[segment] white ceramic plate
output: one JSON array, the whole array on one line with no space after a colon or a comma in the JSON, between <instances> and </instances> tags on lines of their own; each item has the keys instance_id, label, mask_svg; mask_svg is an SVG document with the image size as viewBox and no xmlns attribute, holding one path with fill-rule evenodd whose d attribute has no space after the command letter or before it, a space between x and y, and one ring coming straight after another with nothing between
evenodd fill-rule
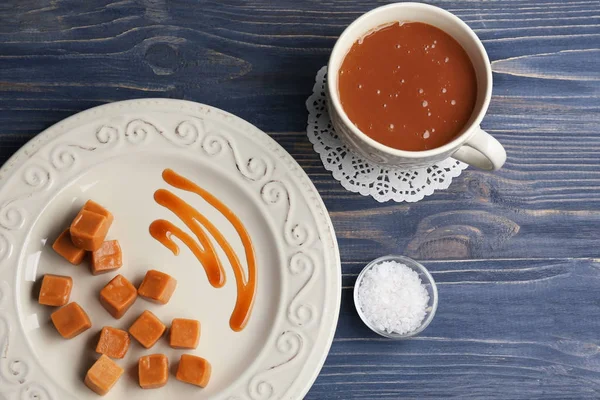
<instances>
[{"instance_id":1,"label":"white ceramic plate","mask_svg":"<svg viewBox=\"0 0 600 400\"><path fill-rule=\"evenodd\" d=\"M0 169L0 400L27 399L81 400L98 398L83 383L84 374L98 356L93 350L100 328L105 325L126 329L144 309L152 310L168 327L173 317L200 319L203 331L198 349L189 352L205 357L213 366L213 377L205 390L177 381L172 372L167 385L161 389L143 390L136 383L137 358L143 354L166 353L173 372L182 351L169 348L164 338L148 351L133 340L126 358L117 362L127 371L106 398L111 399L301 399L318 375L333 338L339 310L341 285L340 262L336 239L326 208L311 181L290 155L266 134L231 114L197 103L174 100L134 100L100 106L70 117L36 136ZM171 188L161 179L161 171L170 167L216 195L240 217L254 242L258 264L257 296L251 319L243 332L232 332L228 323L236 296L234 280L228 263L224 260L228 281L224 288L216 289L209 285L201 265L183 244L178 258L149 235L148 226L159 217L185 228L170 212L153 202L154 190L168 187L204 213L223 233L238 253L244 248L230 224L197 196ZM116 273L92 277L86 265L72 266L52 251L51 244L87 199L93 199L111 210L116 217L107 238L120 240L125 265L118 271L137 285L150 267L164 271L178 279L178 286L168 305L154 305L140 298L121 320L115 320L98 304L98 292ZM74 284L71 298L88 312L94 327L72 340L61 339L48 318L53 309L36 303L40 279L47 273L73 276Z\"/></svg>"}]
</instances>

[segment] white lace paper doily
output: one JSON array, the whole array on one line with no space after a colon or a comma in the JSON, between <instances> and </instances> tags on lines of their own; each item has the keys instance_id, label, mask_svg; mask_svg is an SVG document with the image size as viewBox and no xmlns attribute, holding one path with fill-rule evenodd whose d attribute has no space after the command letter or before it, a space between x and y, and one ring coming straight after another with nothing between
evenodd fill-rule
<instances>
[{"instance_id":1,"label":"white lace paper doily","mask_svg":"<svg viewBox=\"0 0 600 400\"><path fill-rule=\"evenodd\" d=\"M308 118L307 134L315 150L320 156L325 168L333 173L333 177L339 181L345 189L366 196L371 196L379 202L385 202L391 200L398 202L416 202L431 194L436 190L448 188L453 178L459 176L468 165L454 159L450 158L430 167L419 168L410 170L385 168L366 160L350 151L341 141L333 129L327 109L326 94L326 82L327 66L320 69L316 77L313 93L307 100Z\"/></svg>"}]
</instances>

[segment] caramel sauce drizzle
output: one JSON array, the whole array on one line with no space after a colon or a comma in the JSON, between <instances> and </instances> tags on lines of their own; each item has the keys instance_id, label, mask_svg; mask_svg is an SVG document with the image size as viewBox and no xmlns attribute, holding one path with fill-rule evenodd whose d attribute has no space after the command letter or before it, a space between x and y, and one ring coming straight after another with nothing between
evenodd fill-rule
<instances>
[{"instance_id":1,"label":"caramel sauce drizzle","mask_svg":"<svg viewBox=\"0 0 600 400\"><path fill-rule=\"evenodd\" d=\"M174 236L180 239L193 253L203 266L210 284L214 287L218 288L223 287L226 282L225 272L208 237L194 219L185 219L180 217L194 233L204 248L198 245L191 236L179 228L169 221L161 219L153 221L150 227L150 234L165 246L172 251L176 257L179 253L179 247L171 237ZM159 204L164 205L158 201L156 192L155 199Z\"/></svg>"},{"instance_id":2,"label":"caramel sauce drizzle","mask_svg":"<svg viewBox=\"0 0 600 400\"><path fill-rule=\"evenodd\" d=\"M238 217L224 204L217 198L191 181L170 169L165 169L162 175L163 179L172 186L179 189L197 194L220 212L233 225L243 244L248 268L248 277L245 273L238 257L230 244L218 229L200 212L170 191L163 189L157 190L154 195L155 201L175 214L189 227L199 240L202 248L194 241L192 237L168 221L164 220L155 220L150 227L150 234L176 255L179 253L179 248L171 237L175 236L188 246L203 266L205 270L210 283L215 287L221 287L226 283L225 273L205 230L212 236L225 253L232 267L236 281L237 293L236 303L230 319L230 328L236 332L243 330L249 320L255 296L257 275L255 254L251 239L245 227Z\"/></svg>"}]
</instances>

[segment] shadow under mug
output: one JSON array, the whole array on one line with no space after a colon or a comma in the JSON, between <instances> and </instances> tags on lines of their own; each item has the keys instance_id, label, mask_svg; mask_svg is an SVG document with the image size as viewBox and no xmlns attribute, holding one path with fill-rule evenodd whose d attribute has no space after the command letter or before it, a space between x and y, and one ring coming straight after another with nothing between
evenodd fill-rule
<instances>
[{"instance_id":1,"label":"shadow under mug","mask_svg":"<svg viewBox=\"0 0 600 400\"><path fill-rule=\"evenodd\" d=\"M451 156L459 160L484 170L499 170L506 160L506 151L499 142L479 126L489 106L492 89L492 74L489 58L481 42L474 32L461 20L449 12L434 6L418 3L394 3L374 9L360 17L347 27L338 39L332 51L328 66L327 84L328 92L328 109L334 129L340 137L354 152L375 163L389 167L412 168L430 166ZM446 32L459 42L468 55L476 72L477 88L476 102L472 115L460 133L450 142L437 148L423 151L408 151L391 148L376 141L359 130L350 120L344 111L340 100L338 86L338 72L347 53L355 42L369 32L383 25L399 21L404 22L420 22L432 25Z\"/></svg>"}]
</instances>

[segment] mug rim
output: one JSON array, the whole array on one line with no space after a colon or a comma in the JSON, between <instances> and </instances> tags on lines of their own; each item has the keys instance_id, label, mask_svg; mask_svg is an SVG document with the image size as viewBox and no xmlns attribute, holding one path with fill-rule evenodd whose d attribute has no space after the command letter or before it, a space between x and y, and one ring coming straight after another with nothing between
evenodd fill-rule
<instances>
[{"instance_id":1,"label":"mug rim","mask_svg":"<svg viewBox=\"0 0 600 400\"><path fill-rule=\"evenodd\" d=\"M327 85L329 93L329 103L333 105L338 115L346 126L360 139L380 151L395 156L407 158L423 158L457 150L465 142L470 138L480 124L488 109L491 98L493 84L491 66L489 57L480 39L470 27L456 15L442 8L424 3L410 2L394 3L374 8L359 17L346 27L336 41L329 58L327 74ZM406 8L415 7L424 9L424 12L438 12L450 19L464 30L475 44L479 52L483 56L485 63L485 72L488 83L485 92L485 98L476 118L471 123L462 133L449 142L439 147L421 151L413 151L397 149L381 143L370 137L356 127L347 115L341 104L338 88L334 83L339 82L336 78L337 72L331 74L334 56L341 52L340 43L343 36L349 35L349 31L374 14L381 13L393 8ZM369 26L362 35L366 33L378 26ZM347 54L343 54L342 63Z\"/></svg>"}]
</instances>

